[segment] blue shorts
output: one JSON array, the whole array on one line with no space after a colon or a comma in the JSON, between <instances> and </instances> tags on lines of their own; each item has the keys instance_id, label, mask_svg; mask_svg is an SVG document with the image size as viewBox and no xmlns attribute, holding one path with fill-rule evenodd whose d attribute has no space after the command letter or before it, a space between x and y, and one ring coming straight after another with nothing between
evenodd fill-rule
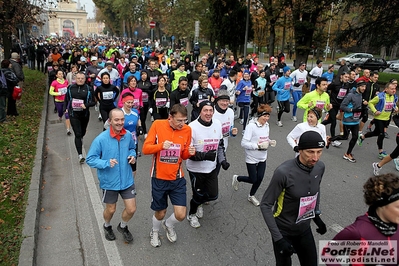
<instances>
[{"instance_id":1,"label":"blue shorts","mask_svg":"<svg viewBox=\"0 0 399 266\"><path fill-rule=\"evenodd\" d=\"M158 179L153 177L151 183L152 181L152 196L151 209L155 211L159 211L167 209L168 205L168 201L167 197L169 196L172 205L181 206L186 206L186 178L181 178L174 180L170 181Z\"/></svg>"}]
</instances>

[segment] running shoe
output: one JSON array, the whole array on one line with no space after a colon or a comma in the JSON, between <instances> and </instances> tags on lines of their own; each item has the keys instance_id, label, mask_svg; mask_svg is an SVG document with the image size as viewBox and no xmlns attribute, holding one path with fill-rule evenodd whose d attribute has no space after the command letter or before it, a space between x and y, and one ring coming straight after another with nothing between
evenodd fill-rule
<instances>
[{"instance_id":1,"label":"running shoe","mask_svg":"<svg viewBox=\"0 0 399 266\"><path fill-rule=\"evenodd\" d=\"M198 216L197 218L196 214L192 214L187 216L187 220L190 222L190 226L194 228L199 228L201 226L198 220Z\"/></svg>"},{"instance_id":2,"label":"running shoe","mask_svg":"<svg viewBox=\"0 0 399 266\"><path fill-rule=\"evenodd\" d=\"M357 142L358 146L362 146L364 139L361 137L364 135L360 134L359 135Z\"/></svg>"},{"instance_id":3,"label":"running shoe","mask_svg":"<svg viewBox=\"0 0 399 266\"><path fill-rule=\"evenodd\" d=\"M244 119L240 119L239 123L242 125L243 125L244 121Z\"/></svg>"},{"instance_id":4,"label":"running shoe","mask_svg":"<svg viewBox=\"0 0 399 266\"><path fill-rule=\"evenodd\" d=\"M391 138L390 137L386 131L384 134L384 137L387 139Z\"/></svg>"},{"instance_id":5,"label":"running shoe","mask_svg":"<svg viewBox=\"0 0 399 266\"><path fill-rule=\"evenodd\" d=\"M101 121L102 121L101 113L98 117L98 120Z\"/></svg>"},{"instance_id":6,"label":"running shoe","mask_svg":"<svg viewBox=\"0 0 399 266\"><path fill-rule=\"evenodd\" d=\"M245 130L243 130L242 133L243 136L245 134Z\"/></svg>"},{"instance_id":7,"label":"running shoe","mask_svg":"<svg viewBox=\"0 0 399 266\"><path fill-rule=\"evenodd\" d=\"M79 163L82 164L85 162L85 159L82 154L79 154L78 157Z\"/></svg>"},{"instance_id":8,"label":"running shoe","mask_svg":"<svg viewBox=\"0 0 399 266\"><path fill-rule=\"evenodd\" d=\"M298 117L294 116L290 119L294 122L297 122L297 118Z\"/></svg>"},{"instance_id":9,"label":"running shoe","mask_svg":"<svg viewBox=\"0 0 399 266\"><path fill-rule=\"evenodd\" d=\"M128 231L128 226L125 226L123 229L120 225L122 224L119 223L117 227L117 229L123 236L125 241L129 243L129 242L133 241L133 237L129 230Z\"/></svg>"},{"instance_id":10,"label":"running shoe","mask_svg":"<svg viewBox=\"0 0 399 266\"><path fill-rule=\"evenodd\" d=\"M378 158L381 160L387 156L388 154L384 151L383 151L379 153Z\"/></svg>"},{"instance_id":11,"label":"running shoe","mask_svg":"<svg viewBox=\"0 0 399 266\"><path fill-rule=\"evenodd\" d=\"M352 154L346 154L346 152L343 156L343 159L347 160L352 163L355 163L356 161L353 156Z\"/></svg>"},{"instance_id":12,"label":"running shoe","mask_svg":"<svg viewBox=\"0 0 399 266\"><path fill-rule=\"evenodd\" d=\"M237 180L238 176L238 175L233 175L232 182L232 186L235 191L236 191L240 188L238 187L239 181Z\"/></svg>"},{"instance_id":13,"label":"running shoe","mask_svg":"<svg viewBox=\"0 0 399 266\"><path fill-rule=\"evenodd\" d=\"M282 127L283 125L281 121L278 121L276 122L277 126Z\"/></svg>"},{"instance_id":14,"label":"running shoe","mask_svg":"<svg viewBox=\"0 0 399 266\"><path fill-rule=\"evenodd\" d=\"M395 166L397 171L399 171L399 158L395 158L394 161Z\"/></svg>"},{"instance_id":15,"label":"running shoe","mask_svg":"<svg viewBox=\"0 0 399 266\"><path fill-rule=\"evenodd\" d=\"M342 142L336 140L332 142L331 141L331 146L336 147L340 146L342 143Z\"/></svg>"},{"instance_id":16,"label":"running shoe","mask_svg":"<svg viewBox=\"0 0 399 266\"><path fill-rule=\"evenodd\" d=\"M371 127L367 127L366 132L372 132L372 131Z\"/></svg>"},{"instance_id":17,"label":"running shoe","mask_svg":"<svg viewBox=\"0 0 399 266\"><path fill-rule=\"evenodd\" d=\"M255 196L250 196L249 194L248 199L249 203L250 202L255 206L259 206L260 204L260 203L256 198Z\"/></svg>"},{"instance_id":18,"label":"running shoe","mask_svg":"<svg viewBox=\"0 0 399 266\"><path fill-rule=\"evenodd\" d=\"M177 235L174 229L174 227L167 227L166 225L166 221L164 220L161 222L162 226L166 232L167 237L170 242L172 243L176 242L177 238Z\"/></svg>"},{"instance_id":19,"label":"running shoe","mask_svg":"<svg viewBox=\"0 0 399 266\"><path fill-rule=\"evenodd\" d=\"M375 176L379 175L379 170L380 172L381 167L378 167L378 163L376 162L375 162L372 164L373 170L374 177Z\"/></svg>"},{"instance_id":20,"label":"running shoe","mask_svg":"<svg viewBox=\"0 0 399 266\"><path fill-rule=\"evenodd\" d=\"M204 212L202 204L198 206L196 214L197 218L201 219L202 217L203 219Z\"/></svg>"},{"instance_id":21,"label":"running shoe","mask_svg":"<svg viewBox=\"0 0 399 266\"><path fill-rule=\"evenodd\" d=\"M71 131L68 129L67 128L67 133L66 133L69 137L71 135Z\"/></svg>"},{"instance_id":22,"label":"running shoe","mask_svg":"<svg viewBox=\"0 0 399 266\"><path fill-rule=\"evenodd\" d=\"M150 244L154 247L159 247L161 246L161 242L159 238L159 231L157 231L151 230L150 235Z\"/></svg>"},{"instance_id":23,"label":"running shoe","mask_svg":"<svg viewBox=\"0 0 399 266\"><path fill-rule=\"evenodd\" d=\"M108 227L103 226L105 235L105 237L108 241L112 241L116 239L115 235L112 229L112 226L108 226Z\"/></svg>"}]
</instances>

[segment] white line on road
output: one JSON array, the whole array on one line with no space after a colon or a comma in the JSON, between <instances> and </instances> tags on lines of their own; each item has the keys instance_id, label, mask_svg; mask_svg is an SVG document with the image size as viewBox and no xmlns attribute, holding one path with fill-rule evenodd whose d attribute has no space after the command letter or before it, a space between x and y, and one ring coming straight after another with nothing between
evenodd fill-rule
<instances>
[{"instance_id":1,"label":"white line on road","mask_svg":"<svg viewBox=\"0 0 399 266\"><path fill-rule=\"evenodd\" d=\"M103 212L104 208L100 198L97 190L97 186L95 183L95 178L92 173L89 166L87 164L83 164L82 167L84 177L90 198L93 208L99 230L104 248L108 259L109 265L114 266L124 266L117 247L115 241L104 241L105 237L104 234L103 223L104 225ZM87 154L86 153L83 146L83 154Z\"/></svg>"}]
</instances>

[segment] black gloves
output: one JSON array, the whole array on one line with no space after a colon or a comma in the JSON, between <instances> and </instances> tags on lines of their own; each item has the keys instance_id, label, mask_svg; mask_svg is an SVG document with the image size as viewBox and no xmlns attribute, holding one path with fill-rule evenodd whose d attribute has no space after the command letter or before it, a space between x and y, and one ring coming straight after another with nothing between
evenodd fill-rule
<instances>
[{"instance_id":1,"label":"black gloves","mask_svg":"<svg viewBox=\"0 0 399 266\"><path fill-rule=\"evenodd\" d=\"M210 151L209 151L205 153L204 160L213 161L216 159L216 151L214 150Z\"/></svg>"},{"instance_id":2,"label":"black gloves","mask_svg":"<svg viewBox=\"0 0 399 266\"><path fill-rule=\"evenodd\" d=\"M283 238L275 242L275 244L277 248L278 252L284 256L291 256L295 251L293 247L288 241Z\"/></svg>"},{"instance_id":3,"label":"black gloves","mask_svg":"<svg viewBox=\"0 0 399 266\"><path fill-rule=\"evenodd\" d=\"M313 217L313 220L317 226L318 228L316 230L318 233L322 235L326 233L327 231L327 229L325 223L321 220L320 215L316 215L314 219Z\"/></svg>"},{"instance_id":4,"label":"black gloves","mask_svg":"<svg viewBox=\"0 0 399 266\"><path fill-rule=\"evenodd\" d=\"M299 87L302 86L298 83L295 83L294 85L295 87Z\"/></svg>"},{"instance_id":5,"label":"black gloves","mask_svg":"<svg viewBox=\"0 0 399 266\"><path fill-rule=\"evenodd\" d=\"M142 126L138 126L137 131L137 135L143 135L143 130Z\"/></svg>"},{"instance_id":6,"label":"black gloves","mask_svg":"<svg viewBox=\"0 0 399 266\"><path fill-rule=\"evenodd\" d=\"M228 169L230 166L230 164L225 160L224 159L221 163L221 165L224 170L228 170Z\"/></svg>"}]
</instances>

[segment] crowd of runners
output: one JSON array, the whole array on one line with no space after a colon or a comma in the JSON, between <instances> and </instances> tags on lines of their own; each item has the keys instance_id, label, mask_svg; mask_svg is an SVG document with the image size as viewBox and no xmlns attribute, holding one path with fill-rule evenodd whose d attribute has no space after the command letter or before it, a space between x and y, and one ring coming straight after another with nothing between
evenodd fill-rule
<instances>
[{"instance_id":1,"label":"crowd of runners","mask_svg":"<svg viewBox=\"0 0 399 266\"><path fill-rule=\"evenodd\" d=\"M150 242L153 247L161 246L159 232L162 226L170 243L177 240L176 225L186 218L192 228L198 228L204 215L203 204L218 199L218 176L221 169L229 170L228 149L229 138L238 136L244 149L247 174L232 175L232 189L238 190L244 182L250 184L247 200L255 206L259 206L272 235L277 265L291 265L291 255L296 252L302 265L317 265L317 253L310 225L312 219L317 226L317 232L324 234L327 229L320 217L319 192L325 166L320 160L323 148L336 147L348 140L348 148L341 158L354 164L353 148L360 149L364 138L376 137L377 147L376 158L383 160L372 164L374 173L377 177L382 166L393 159L399 172L399 134L397 138L398 147L389 155L383 148L383 139L389 137L386 130L391 120L396 121L397 103L396 89L398 80L392 80L381 89L378 84L379 74L365 69L349 69L343 61L336 75L332 64L324 72L321 59L308 73L305 62L300 63L298 69L292 71L286 63L284 54L280 52L266 64L259 63L256 55L249 54L245 57L236 58L223 49L202 52L197 42L192 51L161 46L159 42L130 43L120 40L51 39L46 42L35 40L26 47L28 66L48 74L49 93L54 97L55 112L61 121L65 118L65 130L67 135L75 138L78 161L97 169L105 205L104 216L104 232L107 240L116 240L110 220L115 212L118 195L122 197L125 208L117 228L127 242L134 240L127 224L136 211L134 179L137 167L137 156L152 155L151 179L152 193L151 208L154 212L150 234ZM276 170L261 201L255 196L265 174L268 149L277 146L276 141L269 138L269 132L273 130L273 124L279 127L291 125L293 129L286 138L295 153L295 158L284 162ZM91 106L98 112L98 120L104 122L104 130L92 143L86 159L82 151L82 143L89 122ZM191 187L191 198L187 212L186 189L183 167L187 169ZM173 206L173 212L167 217L168 197ZM302 118L297 118L297 108L305 110ZM273 110L278 119L269 124ZM294 182L299 178L310 182ZM367 124L370 113L374 118ZM325 125L330 125L328 133Z\"/></svg>"}]
</instances>

